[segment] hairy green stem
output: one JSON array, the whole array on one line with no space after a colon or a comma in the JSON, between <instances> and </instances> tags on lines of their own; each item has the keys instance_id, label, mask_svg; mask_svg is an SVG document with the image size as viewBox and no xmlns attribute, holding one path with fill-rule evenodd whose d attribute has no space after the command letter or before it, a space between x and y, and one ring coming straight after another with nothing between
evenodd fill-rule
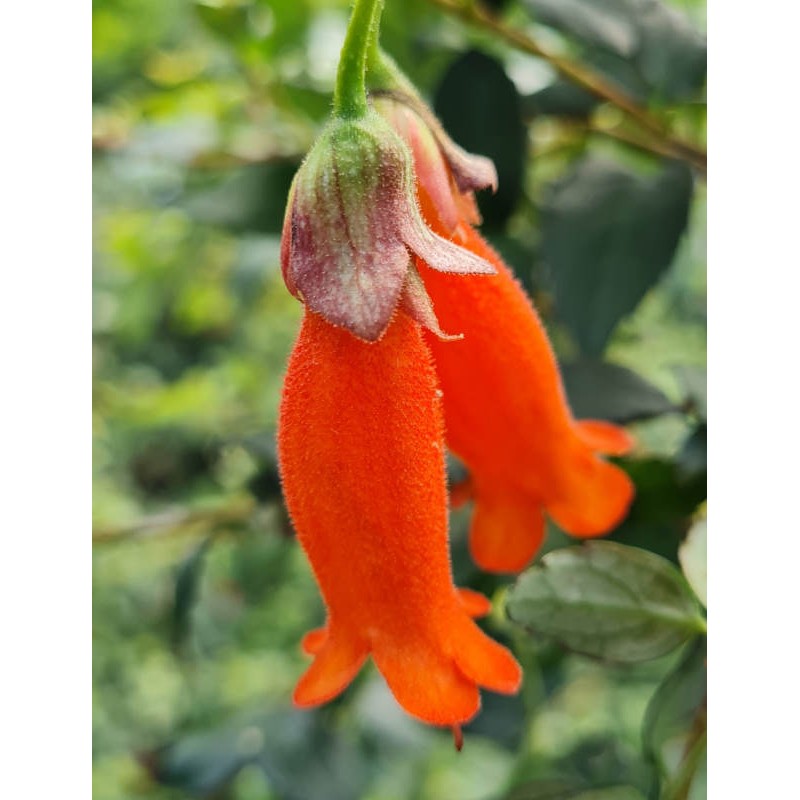
<instances>
[{"instance_id":1,"label":"hairy green stem","mask_svg":"<svg viewBox=\"0 0 800 800\"><path fill-rule=\"evenodd\" d=\"M365 81L365 71L368 50L376 44L379 21L383 5L383 0L355 0L354 5L340 57L333 100L334 115L344 118L354 118L365 115L367 108Z\"/></svg>"}]
</instances>

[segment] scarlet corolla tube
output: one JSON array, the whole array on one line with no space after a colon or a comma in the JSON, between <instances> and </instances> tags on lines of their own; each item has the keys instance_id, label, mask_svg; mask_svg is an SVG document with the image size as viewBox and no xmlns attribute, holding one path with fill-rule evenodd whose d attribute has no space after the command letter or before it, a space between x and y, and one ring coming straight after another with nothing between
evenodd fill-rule
<instances>
[{"instance_id":1,"label":"scarlet corolla tube","mask_svg":"<svg viewBox=\"0 0 800 800\"><path fill-rule=\"evenodd\" d=\"M302 645L315 659L296 686L294 702L303 707L325 703L345 690L370 654L401 706L412 715L433 725L456 726L472 718L480 708L479 686L503 693L515 693L521 682L521 670L511 654L481 631L471 617L487 613L489 602L477 593L454 588L449 560L442 406L434 369L419 325L402 311L397 312L382 339L368 344L306 309L298 340L289 361L280 411L278 442L284 496L299 540L310 561L327 609L326 627L307 634Z\"/></svg>"}]
</instances>

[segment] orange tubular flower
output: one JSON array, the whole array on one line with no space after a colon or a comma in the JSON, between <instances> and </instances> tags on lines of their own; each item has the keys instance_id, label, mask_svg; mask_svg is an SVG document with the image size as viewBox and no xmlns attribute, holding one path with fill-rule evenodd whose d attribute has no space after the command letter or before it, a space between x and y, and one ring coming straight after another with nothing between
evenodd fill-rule
<instances>
[{"instance_id":1,"label":"orange tubular flower","mask_svg":"<svg viewBox=\"0 0 800 800\"><path fill-rule=\"evenodd\" d=\"M430 355L419 325L402 310L397 312L380 340L368 344L306 309L299 337L291 356L280 411L278 443L285 500L300 541L311 562L327 608L327 626L306 635L302 647L316 658L297 684L294 701L301 707L323 704L344 691L370 654L399 703L408 713L428 723L453 727L458 741L459 725L474 717L480 707L479 686L503 693L515 693L521 681L520 668L509 652L486 636L470 618L487 612L490 604L482 595L453 587L447 544L447 509L441 400Z\"/></svg>"},{"instance_id":2,"label":"orange tubular flower","mask_svg":"<svg viewBox=\"0 0 800 800\"><path fill-rule=\"evenodd\" d=\"M544 535L544 511L567 533L586 538L607 532L623 520L633 496L633 485L626 473L595 454L622 455L632 447L632 440L624 430L602 421L574 421L567 403L555 358L542 323L510 269L470 225L476 218L471 196L456 179L441 134L426 125L415 97L401 103L396 96L377 97L373 103L411 147L414 157L419 201L424 219L433 230L493 264L498 273L475 279L465 275L455 280L431 270L422 258L417 258L418 269L443 329L464 338L447 343L426 335L442 390L448 444L470 469L469 485L456 490L454 499L472 496L476 504L470 532L470 549L476 563L488 571L515 572L524 568L537 552Z\"/></svg>"}]
</instances>

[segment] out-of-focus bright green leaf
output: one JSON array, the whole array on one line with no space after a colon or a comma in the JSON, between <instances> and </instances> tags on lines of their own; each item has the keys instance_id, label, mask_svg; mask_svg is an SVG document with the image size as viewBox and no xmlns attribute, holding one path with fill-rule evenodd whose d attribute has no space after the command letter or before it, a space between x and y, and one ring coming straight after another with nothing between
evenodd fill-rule
<instances>
[{"instance_id":1,"label":"out-of-focus bright green leaf","mask_svg":"<svg viewBox=\"0 0 800 800\"><path fill-rule=\"evenodd\" d=\"M696 521L688 533L686 539L679 549L679 555L680 563L687 580L704 606L707 605L707 526L706 519Z\"/></svg>"},{"instance_id":2,"label":"out-of-focus bright green leaf","mask_svg":"<svg viewBox=\"0 0 800 800\"><path fill-rule=\"evenodd\" d=\"M435 96L435 109L447 131L456 142L470 152L487 156L493 160L498 174L498 189L496 193L480 192L477 197L485 225L491 228L502 227L513 212L521 194L526 152L526 131L522 118L521 102L515 86L506 74L502 64L494 58L474 50L465 53L453 63L443 77Z\"/></svg>"},{"instance_id":3,"label":"out-of-focus bright green leaf","mask_svg":"<svg viewBox=\"0 0 800 800\"><path fill-rule=\"evenodd\" d=\"M542 256L552 274L555 286L557 313L573 334L584 354L594 356L601 354L611 333L620 319L632 311L669 266L686 225L693 186L692 174L686 165L670 162L653 176L639 175L615 163L589 158L582 161L567 175L552 185L542 208Z\"/></svg>"},{"instance_id":4,"label":"out-of-focus bright green leaf","mask_svg":"<svg viewBox=\"0 0 800 800\"><path fill-rule=\"evenodd\" d=\"M706 629L696 601L679 572L667 560L646 551L609 542L596 541L580 546L552 551L520 577L508 595L507 608L509 617L532 633L551 637L569 649L597 658L619 663L636 663L664 655Z\"/></svg>"},{"instance_id":5,"label":"out-of-focus bright green leaf","mask_svg":"<svg viewBox=\"0 0 800 800\"><path fill-rule=\"evenodd\" d=\"M614 364L588 359L560 365L564 385L573 414L577 419L588 418L601 419L622 423L637 421L676 411L677 407L661 391L627 368Z\"/></svg>"},{"instance_id":6,"label":"out-of-focus bright green leaf","mask_svg":"<svg viewBox=\"0 0 800 800\"><path fill-rule=\"evenodd\" d=\"M248 17L253 4L249 1L220 3L216 2L205 2L201 1L193 3L195 12L204 25L212 32L223 39L235 44L248 34Z\"/></svg>"}]
</instances>

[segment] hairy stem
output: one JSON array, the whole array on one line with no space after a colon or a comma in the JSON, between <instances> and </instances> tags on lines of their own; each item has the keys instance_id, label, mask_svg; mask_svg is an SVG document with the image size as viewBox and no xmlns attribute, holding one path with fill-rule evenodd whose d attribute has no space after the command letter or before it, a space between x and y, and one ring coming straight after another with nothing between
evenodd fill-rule
<instances>
[{"instance_id":1,"label":"hairy stem","mask_svg":"<svg viewBox=\"0 0 800 800\"><path fill-rule=\"evenodd\" d=\"M335 115L344 118L354 118L364 115L367 110L365 83L365 73L367 52L376 40L383 0L355 0L353 9L339 60L333 103Z\"/></svg>"}]
</instances>

